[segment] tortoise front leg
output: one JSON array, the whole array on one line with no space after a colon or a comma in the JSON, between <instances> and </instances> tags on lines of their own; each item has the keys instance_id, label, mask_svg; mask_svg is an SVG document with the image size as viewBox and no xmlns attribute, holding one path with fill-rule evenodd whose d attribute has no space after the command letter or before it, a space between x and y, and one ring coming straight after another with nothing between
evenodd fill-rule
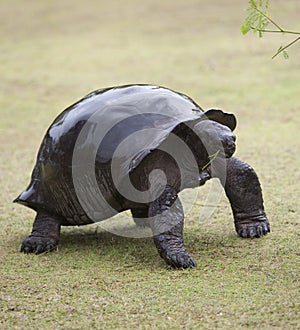
<instances>
[{"instance_id":1,"label":"tortoise front leg","mask_svg":"<svg viewBox=\"0 0 300 330\"><path fill-rule=\"evenodd\" d=\"M234 218L236 231L238 235L244 238L250 237L251 238L264 236L270 231L270 226L264 210L262 192L258 177L251 166L233 157L227 160L227 174L225 186L225 192L230 202Z\"/></svg>"},{"instance_id":2,"label":"tortoise front leg","mask_svg":"<svg viewBox=\"0 0 300 330\"><path fill-rule=\"evenodd\" d=\"M167 186L165 190L158 199L150 203L149 212L149 217L154 237L154 242L160 255L165 261L168 264L175 268L192 268L196 266L196 264L193 259L184 246L183 241L183 230L184 218L183 209L180 201L174 188Z\"/></svg>"},{"instance_id":3,"label":"tortoise front leg","mask_svg":"<svg viewBox=\"0 0 300 330\"><path fill-rule=\"evenodd\" d=\"M21 247L21 252L28 253L34 253L39 254L44 252L48 252L54 250L57 246L59 241L61 221L57 216L57 218L49 215L43 211L38 211L33 226L32 232L28 237L23 240Z\"/></svg>"}]
</instances>

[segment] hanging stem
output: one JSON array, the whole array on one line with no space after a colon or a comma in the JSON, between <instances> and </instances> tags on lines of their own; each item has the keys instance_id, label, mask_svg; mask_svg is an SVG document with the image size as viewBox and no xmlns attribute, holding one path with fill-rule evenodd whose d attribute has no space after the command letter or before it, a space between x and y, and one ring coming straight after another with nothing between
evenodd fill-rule
<instances>
[{"instance_id":1,"label":"hanging stem","mask_svg":"<svg viewBox=\"0 0 300 330\"><path fill-rule=\"evenodd\" d=\"M300 36L298 37L291 42L285 46L280 48L272 57L273 60L278 54L280 54L282 52L286 51L284 50L286 49L295 43L300 40Z\"/></svg>"},{"instance_id":2,"label":"hanging stem","mask_svg":"<svg viewBox=\"0 0 300 330\"><path fill-rule=\"evenodd\" d=\"M212 155L209 156L210 161L201 168L202 171L206 169L210 164L211 166L211 164L216 158L220 152L220 150L216 150L218 151L216 152Z\"/></svg>"}]
</instances>

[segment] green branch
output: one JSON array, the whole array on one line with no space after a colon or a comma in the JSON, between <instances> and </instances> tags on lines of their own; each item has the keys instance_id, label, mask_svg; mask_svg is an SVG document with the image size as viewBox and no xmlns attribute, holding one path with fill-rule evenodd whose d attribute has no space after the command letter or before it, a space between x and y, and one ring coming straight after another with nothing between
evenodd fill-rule
<instances>
[{"instance_id":1,"label":"green branch","mask_svg":"<svg viewBox=\"0 0 300 330\"><path fill-rule=\"evenodd\" d=\"M285 31L274 21L262 11L259 9L258 8L256 4L254 7L253 5L253 9L257 11L258 13L264 17L276 27L277 27L279 31L284 33ZM266 8L267 10L267 5Z\"/></svg>"},{"instance_id":2,"label":"green branch","mask_svg":"<svg viewBox=\"0 0 300 330\"><path fill-rule=\"evenodd\" d=\"M258 32L260 37L262 37L264 33L280 33L287 34L300 35L300 32L286 30L284 29L272 19L268 16L267 12L268 8L268 0L262 1L264 0L249 0L249 6L247 10L249 13L245 20L241 26L241 32L244 34L248 33L251 29L254 32ZM284 57L288 59L288 54L285 50L300 40L300 37L298 37L289 43L284 46L281 46L277 51L272 57L273 60L278 54L283 53ZM270 23L277 28L277 30L271 29L265 29Z\"/></svg>"},{"instance_id":3,"label":"green branch","mask_svg":"<svg viewBox=\"0 0 300 330\"><path fill-rule=\"evenodd\" d=\"M282 30L273 30L263 29L258 30L265 33L279 33L292 34L299 35L300 33L300 32L290 31L286 30L280 31ZM251 27L252 30L255 30L253 29L255 28Z\"/></svg>"},{"instance_id":4,"label":"green branch","mask_svg":"<svg viewBox=\"0 0 300 330\"><path fill-rule=\"evenodd\" d=\"M276 53L272 56L272 60L273 59L278 55L283 52L283 53L285 57L288 56L285 52L286 52L286 49L295 43L300 40L300 36L298 37L291 42L285 46L284 47L280 47Z\"/></svg>"}]
</instances>

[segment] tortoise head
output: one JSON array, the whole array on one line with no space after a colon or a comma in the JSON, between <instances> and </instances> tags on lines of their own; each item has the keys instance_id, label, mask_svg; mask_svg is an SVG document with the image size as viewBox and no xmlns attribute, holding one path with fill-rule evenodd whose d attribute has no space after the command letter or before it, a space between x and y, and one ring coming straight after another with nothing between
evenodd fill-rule
<instances>
[{"instance_id":1,"label":"tortoise head","mask_svg":"<svg viewBox=\"0 0 300 330\"><path fill-rule=\"evenodd\" d=\"M232 156L235 151L236 145L235 147L235 142L236 138L231 129L227 126L219 123L213 120L202 120L195 124L193 130L197 135L200 139L206 150L209 156L215 155L222 156L228 158Z\"/></svg>"}]
</instances>

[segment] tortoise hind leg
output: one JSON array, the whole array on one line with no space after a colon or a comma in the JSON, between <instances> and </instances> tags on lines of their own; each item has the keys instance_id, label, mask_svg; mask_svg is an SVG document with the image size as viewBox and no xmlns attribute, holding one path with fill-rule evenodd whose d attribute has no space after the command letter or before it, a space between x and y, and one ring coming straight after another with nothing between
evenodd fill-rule
<instances>
[{"instance_id":1,"label":"tortoise hind leg","mask_svg":"<svg viewBox=\"0 0 300 330\"><path fill-rule=\"evenodd\" d=\"M238 235L244 238L251 238L265 236L270 230L269 223L266 214L264 210L262 193L258 177L251 166L233 157L227 160L227 174L225 186L225 192L230 202L234 218L236 231Z\"/></svg>"},{"instance_id":2,"label":"tortoise hind leg","mask_svg":"<svg viewBox=\"0 0 300 330\"><path fill-rule=\"evenodd\" d=\"M49 214L43 211L38 211L34 222L32 231L30 235L22 241L21 252L28 253L33 253L40 254L44 252L49 252L53 250L57 247L59 240L60 233L61 219L57 217L49 215Z\"/></svg>"}]
</instances>

